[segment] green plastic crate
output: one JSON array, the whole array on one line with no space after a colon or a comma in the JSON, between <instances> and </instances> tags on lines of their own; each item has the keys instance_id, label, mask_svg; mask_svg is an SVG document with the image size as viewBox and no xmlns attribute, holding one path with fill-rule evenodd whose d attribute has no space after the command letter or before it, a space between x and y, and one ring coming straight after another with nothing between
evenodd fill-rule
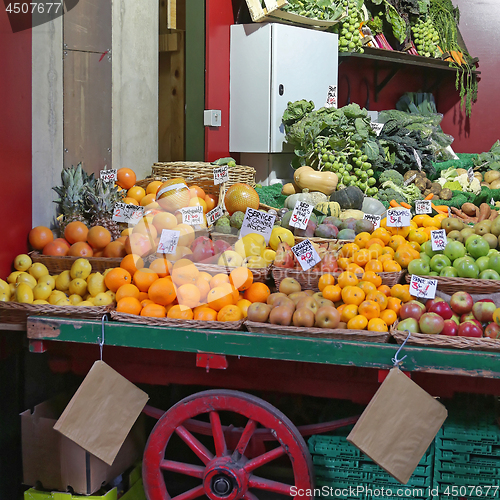
<instances>
[{"instance_id":1,"label":"green plastic crate","mask_svg":"<svg viewBox=\"0 0 500 500\"><path fill-rule=\"evenodd\" d=\"M59 492L50 492L37 490L33 488L31 488L24 492L24 500L71 500L75 499L84 500L82 499L91 500L117 500L117 492L116 487L106 493L102 495L93 495L89 496L73 495L71 493Z\"/></svg>"}]
</instances>

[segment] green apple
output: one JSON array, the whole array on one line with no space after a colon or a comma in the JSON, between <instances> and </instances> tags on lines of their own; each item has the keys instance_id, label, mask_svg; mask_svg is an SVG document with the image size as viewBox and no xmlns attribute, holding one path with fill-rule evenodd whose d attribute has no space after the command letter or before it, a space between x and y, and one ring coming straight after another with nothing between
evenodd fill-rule
<instances>
[{"instance_id":1,"label":"green apple","mask_svg":"<svg viewBox=\"0 0 500 500\"><path fill-rule=\"evenodd\" d=\"M466 247L460 241L456 240L449 240L444 250L444 255L448 257L452 262L458 258L465 256L466 252Z\"/></svg>"},{"instance_id":2,"label":"green apple","mask_svg":"<svg viewBox=\"0 0 500 500\"><path fill-rule=\"evenodd\" d=\"M431 270L439 273L444 267L451 266L451 262L449 258L445 255L439 254L437 254L431 258L430 265Z\"/></svg>"},{"instance_id":3,"label":"green apple","mask_svg":"<svg viewBox=\"0 0 500 500\"><path fill-rule=\"evenodd\" d=\"M490 256L498 253L500 252L496 249L490 249L490 251L489 251L487 256L490 257Z\"/></svg>"},{"instance_id":4,"label":"green apple","mask_svg":"<svg viewBox=\"0 0 500 500\"><path fill-rule=\"evenodd\" d=\"M500 253L495 253L497 254L493 254L489 257L488 268L491 269L500 274Z\"/></svg>"},{"instance_id":5,"label":"green apple","mask_svg":"<svg viewBox=\"0 0 500 500\"><path fill-rule=\"evenodd\" d=\"M421 276L429 275L430 271L429 263L425 261L422 259L415 259L411 261L410 262L408 266L408 272L411 274L415 274Z\"/></svg>"},{"instance_id":6,"label":"green apple","mask_svg":"<svg viewBox=\"0 0 500 500\"><path fill-rule=\"evenodd\" d=\"M475 259L476 259L482 256L486 256L490 250L490 247L488 243L482 236L474 234L467 239L465 246L468 253Z\"/></svg>"},{"instance_id":7,"label":"green apple","mask_svg":"<svg viewBox=\"0 0 500 500\"><path fill-rule=\"evenodd\" d=\"M450 277L458 277L458 273L456 269L452 266L447 266L443 268L439 274L439 276Z\"/></svg>"},{"instance_id":8,"label":"green apple","mask_svg":"<svg viewBox=\"0 0 500 500\"><path fill-rule=\"evenodd\" d=\"M422 250L431 258L435 255L441 252L439 251L433 251L432 248L432 244L430 240L428 240L421 245L421 250Z\"/></svg>"},{"instance_id":9,"label":"green apple","mask_svg":"<svg viewBox=\"0 0 500 500\"><path fill-rule=\"evenodd\" d=\"M466 256L458 258L453 263L453 267L458 270L458 266L461 265L462 262L465 261L476 262L470 256L466 255Z\"/></svg>"},{"instance_id":10,"label":"green apple","mask_svg":"<svg viewBox=\"0 0 500 500\"><path fill-rule=\"evenodd\" d=\"M487 256L482 256L476 260L476 265L477 263L480 272L482 272L488 269L489 269L489 257Z\"/></svg>"},{"instance_id":11,"label":"green apple","mask_svg":"<svg viewBox=\"0 0 500 500\"><path fill-rule=\"evenodd\" d=\"M434 271L431 271L429 274L429 276L439 276L439 273Z\"/></svg>"},{"instance_id":12,"label":"green apple","mask_svg":"<svg viewBox=\"0 0 500 500\"><path fill-rule=\"evenodd\" d=\"M491 269L486 269L479 274L479 278L482 279L486 279L499 280L500 278L500 274L495 271Z\"/></svg>"},{"instance_id":13,"label":"green apple","mask_svg":"<svg viewBox=\"0 0 500 500\"><path fill-rule=\"evenodd\" d=\"M420 259L424 261L428 264L430 264L431 257L429 257L424 251L420 252Z\"/></svg>"},{"instance_id":14,"label":"green apple","mask_svg":"<svg viewBox=\"0 0 500 500\"><path fill-rule=\"evenodd\" d=\"M477 278L479 275L479 269L477 265L472 259L464 258L457 266L453 265L457 270L459 277L470 278Z\"/></svg>"}]
</instances>

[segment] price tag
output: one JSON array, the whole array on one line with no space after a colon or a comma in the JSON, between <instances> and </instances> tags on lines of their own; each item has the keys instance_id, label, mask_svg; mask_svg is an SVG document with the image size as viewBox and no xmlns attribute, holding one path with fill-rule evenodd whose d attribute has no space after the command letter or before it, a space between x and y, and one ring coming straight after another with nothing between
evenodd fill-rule
<instances>
[{"instance_id":1,"label":"price tag","mask_svg":"<svg viewBox=\"0 0 500 500\"><path fill-rule=\"evenodd\" d=\"M333 108L331 107L337 108L337 86L329 86L328 89L327 97L326 102L324 106L326 108Z\"/></svg>"},{"instance_id":2,"label":"price tag","mask_svg":"<svg viewBox=\"0 0 500 500\"><path fill-rule=\"evenodd\" d=\"M241 238L246 235L252 233L257 233L263 235L267 244L269 240L274 224L276 217L273 215L258 211L247 207L239 236Z\"/></svg>"},{"instance_id":3,"label":"price tag","mask_svg":"<svg viewBox=\"0 0 500 500\"><path fill-rule=\"evenodd\" d=\"M115 169L110 169L108 170L100 170L100 179L104 181L105 182L115 182L117 179L117 170Z\"/></svg>"},{"instance_id":4,"label":"price tag","mask_svg":"<svg viewBox=\"0 0 500 500\"><path fill-rule=\"evenodd\" d=\"M415 180L417 176L417 174L414 174L405 181L404 181L403 185L406 186L407 186Z\"/></svg>"},{"instance_id":5,"label":"price tag","mask_svg":"<svg viewBox=\"0 0 500 500\"><path fill-rule=\"evenodd\" d=\"M428 214L432 213L432 211L431 200L419 200L415 201L415 213L418 214Z\"/></svg>"},{"instance_id":6,"label":"price tag","mask_svg":"<svg viewBox=\"0 0 500 500\"><path fill-rule=\"evenodd\" d=\"M182 223L190 225L203 225L203 206L194 206L190 207L181 208L180 210L182 214Z\"/></svg>"},{"instance_id":7,"label":"price tag","mask_svg":"<svg viewBox=\"0 0 500 500\"><path fill-rule=\"evenodd\" d=\"M303 271L307 271L309 269L313 267L321 261L321 259L309 240L307 239L290 248L297 258L300 264Z\"/></svg>"},{"instance_id":8,"label":"price tag","mask_svg":"<svg viewBox=\"0 0 500 500\"><path fill-rule=\"evenodd\" d=\"M128 223L134 225L138 223L142 218L144 214L144 207L131 204L127 204L119 202L115 204L112 220L117 222L121 222Z\"/></svg>"},{"instance_id":9,"label":"price tag","mask_svg":"<svg viewBox=\"0 0 500 500\"><path fill-rule=\"evenodd\" d=\"M444 250L446 246L447 242L447 240L446 233L444 229L439 229L441 230L432 230L431 233L431 241L432 249L433 251L437 251Z\"/></svg>"},{"instance_id":10,"label":"price tag","mask_svg":"<svg viewBox=\"0 0 500 500\"><path fill-rule=\"evenodd\" d=\"M411 218L411 214L410 210L401 208L402 209L396 208L392 208L387 210L387 227L406 227L410 225Z\"/></svg>"},{"instance_id":11,"label":"price tag","mask_svg":"<svg viewBox=\"0 0 500 500\"><path fill-rule=\"evenodd\" d=\"M172 254L175 252L178 242L180 235L180 231L173 230L163 229L161 235L159 243L157 249L157 253Z\"/></svg>"},{"instance_id":12,"label":"price tag","mask_svg":"<svg viewBox=\"0 0 500 500\"><path fill-rule=\"evenodd\" d=\"M469 184L470 183L473 181L474 177L474 172L472 167L470 167L467 171Z\"/></svg>"},{"instance_id":13,"label":"price tag","mask_svg":"<svg viewBox=\"0 0 500 500\"><path fill-rule=\"evenodd\" d=\"M413 151L414 157L418 167L419 171L422 171L422 166L420 157L417 151L413 148L412 147Z\"/></svg>"},{"instance_id":14,"label":"price tag","mask_svg":"<svg viewBox=\"0 0 500 500\"><path fill-rule=\"evenodd\" d=\"M418 298L434 299L435 297L437 285L437 280L433 279L428 279L420 277L416 275L412 275L410 283L410 294Z\"/></svg>"},{"instance_id":15,"label":"price tag","mask_svg":"<svg viewBox=\"0 0 500 500\"><path fill-rule=\"evenodd\" d=\"M495 204L495 202L493 198L491 198L490 203L491 206L494 206Z\"/></svg>"},{"instance_id":16,"label":"price tag","mask_svg":"<svg viewBox=\"0 0 500 500\"><path fill-rule=\"evenodd\" d=\"M223 210L222 205L218 205L212 210L208 212L207 212L206 216L208 225L214 225L214 224L217 220L223 216Z\"/></svg>"},{"instance_id":17,"label":"price tag","mask_svg":"<svg viewBox=\"0 0 500 500\"><path fill-rule=\"evenodd\" d=\"M370 125L374 132L375 132L376 136L379 136L384 126L384 124L373 122L371 122Z\"/></svg>"},{"instance_id":18,"label":"price tag","mask_svg":"<svg viewBox=\"0 0 500 500\"><path fill-rule=\"evenodd\" d=\"M314 208L314 206L307 203L301 201L297 201L293 210L291 217L289 221L289 225L300 229L304 229L306 228L312 212Z\"/></svg>"},{"instance_id":19,"label":"price tag","mask_svg":"<svg viewBox=\"0 0 500 500\"><path fill-rule=\"evenodd\" d=\"M380 227L381 215L368 214L364 214L363 219L371 221L373 224L374 230L379 228Z\"/></svg>"},{"instance_id":20,"label":"price tag","mask_svg":"<svg viewBox=\"0 0 500 500\"><path fill-rule=\"evenodd\" d=\"M224 165L213 169L214 183L216 185L229 181L228 165Z\"/></svg>"}]
</instances>

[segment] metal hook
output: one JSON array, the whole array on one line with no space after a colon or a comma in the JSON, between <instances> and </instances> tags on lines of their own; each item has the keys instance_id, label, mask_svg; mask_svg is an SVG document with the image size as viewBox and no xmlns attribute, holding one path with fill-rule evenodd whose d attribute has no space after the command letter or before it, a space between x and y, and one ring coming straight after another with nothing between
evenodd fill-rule
<instances>
[{"instance_id":1,"label":"metal hook","mask_svg":"<svg viewBox=\"0 0 500 500\"><path fill-rule=\"evenodd\" d=\"M398 359L398 355L405 345L409 338L410 338L411 334L408 330L405 330L408 334L406 338L397 351L392 359L393 363L395 367L402 363L402 361L408 356L406 355L400 359Z\"/></svg>"},{"instance_id":2,"label":"metal hook","mask_svg":"<svg viewBox=\"0 0 500 500\"><path fill-rule=\"evenodd\" d=\"M103 354L103 348L105 341L105 322L109 320L106 314L104 314L101 321L102 324L101 337L97 339L100 349L100 359L102 362Z\"/></svg>"}]
</instances>

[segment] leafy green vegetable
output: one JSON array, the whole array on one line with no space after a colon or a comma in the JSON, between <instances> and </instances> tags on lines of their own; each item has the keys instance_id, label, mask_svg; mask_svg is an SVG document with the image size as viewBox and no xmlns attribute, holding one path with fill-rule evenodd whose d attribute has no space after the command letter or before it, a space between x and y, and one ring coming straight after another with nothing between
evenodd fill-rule
<instances>
[{"instance_id":1,"label":"leafy green vegetable","mask_svg":"<svg viewBox=\"0 0 500 500\"><path fill-rule=\"evenodd\" d=\"M344 10L341 3L334 0L290 0L281 8L285 11L313 19L326 20L333 21L339 19L342 15Z\"/></svg>"},{"instance_id":2,"label":"leafy green vegetable","mask_svg":"<svg viewBox=\"0 0 500 500\"><path fill-rule=\"evenodd\" d=\"M392 25L393 33L395 37L400 43L404 42L407 36L407 25L398 12L389 2L385 1L386 11L386 18L388 22Z\"/></svg>"},{"instance_id":3,"label":"leafy green vegetable","mask_svg":"<svg viewBox=\"0 0 500 500\"><path fill-rule=\"evenodd\" d=\"M380 175L379 179L379 183L383 184L387 181L391 181L397 184L403 184L404 180L403 175L402 175L398 172L395 170L386 170Z\"/></svg>"},{"instance_id":4,"label":"leafy green vegetable","mask_svg":"<svg viewBox=\"0 0 500 500\"><path fill-rule=\"evenodd\" d=\"M303 118L307 113L311 112L314 108L314 101L301 100L300 101L288 102L287 107L284 112L282 119L285 127L285 132L292 125L296 122Z\"/></svg>"},{"instance_id":5,"label":"leafy green vegetable","mask_svg":"<svg viewBox=\"0 0 500 500\"><path fill-rule=\"evenodd\" d=\"M478 155L477 158L473 159L473 162L475 166L475 170L481 171L492 170L500 170L500 140L497 140L490 149L490 152L484 152Z\"/></svg>"}]
</instances>

